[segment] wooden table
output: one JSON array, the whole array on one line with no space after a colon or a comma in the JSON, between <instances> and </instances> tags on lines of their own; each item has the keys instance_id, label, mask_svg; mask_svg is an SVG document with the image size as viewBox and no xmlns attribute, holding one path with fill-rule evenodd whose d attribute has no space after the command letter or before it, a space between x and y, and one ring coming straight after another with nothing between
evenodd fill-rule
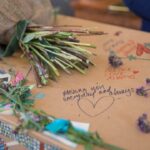
<instances>
[{"instance_id":1,"label":"wooden table","mask_svg":"<svg viewBox=\"0 0 150 150\"><path fill-rule=\"evenodd\" d=\"M146 113L150 116L150 108L149 110L150 102L148 98L137 96L135 92L136 88L145 84L145 79L150 76L149 63L150 55L144 52L141 56L137 56L136 53L138 44L148 43L150 38L150 34L143 32L128 29L115 26L72 18L63 16L59 16L57 20L57 25L80 25L92 29L104 31L109 34L101 36L96 36L82 37L81 41L94 44L98 47L92 50L96 55L92 59L95 64L95 66L86 71L86 76L73 71L73 75L66 75L65 73L61 73L61 77L55 82L51 81L49 86L39 89L34 89L33 93L41 92L46 94L45 98L37 101L35 107L43 110L50 114L60 118L70 119L76 121L90 123L90 131L98 131L98 132L104 140L108 142L129 150L150 150L150 135L142 133L137 126L137 119L141 114ZM11 67L22 72L26 73L29 67L28 62L24 59L20 59L16 53L13 57L7 58L0 64L1 68L7 69ZM120 56L125 57L133 55L138 59L131 61L127 59L123 59L124 65L114 70L108 63L108 56L111 50L115 52ZM47 142L51 141L59 145L59 143L32 131L30 134ZM0 115L0 119L16 125L17 120L10 116L10 117ZM29 83L34 83L33 75L30 73ZM76 149L83 150L83 146L80 146ZM72 149L61 145L63 147L68 150ZM84 90L87 93L83 93Z\"/></svg>"},{"instance_id":2,"label":"wooden table","mask_svg":"<svg viewBox=\"0 0 150 150\"><path fill-rule=\"evenodd\" d=\"M133 14L134 13L128 12L112 11L108 10L108 6L112 4L114 4L120 2L120 0L84 0L74 0L73 2L72 0L72 5L75 10L75 16L81 18L96 21L110 24L122 26L135 29L140 29L141 23L141 19Z\"/></svg>"}]
</instances>

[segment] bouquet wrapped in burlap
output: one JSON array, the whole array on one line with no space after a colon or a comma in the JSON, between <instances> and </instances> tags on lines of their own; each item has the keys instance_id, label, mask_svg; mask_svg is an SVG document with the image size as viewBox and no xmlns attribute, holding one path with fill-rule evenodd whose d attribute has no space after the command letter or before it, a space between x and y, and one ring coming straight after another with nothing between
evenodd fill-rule
<instances>
[{"instance_id":1,"label":"bouquet wrapped in burlap","mask_svg":"<svg viewBox=\"0 0 150 150\"><path fill-rule=\"evenodd\" d=\"M6 44L9 42L12 35L14 31L14 28L17 22L24 19L31 20L33 23L38 24L45 25L49 25L52 23L53 19L53 11L52 6L50 2L50 0L0 0L0 44Z\"/></svg>"},{"instance_id":2,"label":"bouquet wrapped in burlap","mask_svg":"<svg viewBox=\"0 0 150 150\"><path fill-rule=\"evenodd\" d=\"M52 26L54 15L50 0L0 0L0 58L11 56L18 50L22 51L23 56L28 60L34 73L35 78L37 85L37 87L41 87L47 85L49 79L55 80L60 76L59 69L63 69L66 73L71 74L71 70L75 69L76 70L85 75L85 70L94 65L89 58L94 54L86 48L95 48L95 46L91 44L85 43L81 43L77 36L94 35L103 35L105 32L97 31L91 31L85 28L73 25L71 26L66 25L56 26Z\"/></svg>"}]
</instances>

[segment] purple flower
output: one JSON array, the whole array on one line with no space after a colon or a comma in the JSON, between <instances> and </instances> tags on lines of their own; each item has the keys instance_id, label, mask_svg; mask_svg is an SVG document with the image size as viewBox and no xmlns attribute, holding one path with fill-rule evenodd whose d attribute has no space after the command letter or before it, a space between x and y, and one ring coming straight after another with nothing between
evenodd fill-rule
<instances>
[{"instance_id":1,"label":"purple flower","mask_svg":"<svg viewBox=\"0 0 150 150\"><path fill-rule=\"evenodd\" d=\"M122 65L123 65L123 63L120 57L119 57L115 55L110 55L108 59L109 60L109 64L113 67L116 68Z\"/></svg>"},{"instance_id":2,"label":"purple flower","mask_svg":"<svg viewBox=\"0 0 150 150\"><path fill-rule=\"evenodd\" d=\"M146 90L143 86L141 87L136 89L136 93L137 95L147 97L148 95L147 91L149 90Z\"/></svg>"},{"instance_id":3,"label":"purple flower","mask_svg":"<svg viewBox=\"0 0 150 150\"><path fill-rule=\"evenodd\" d=\"M147 114L144 114L138 118L138 123L137 124L140 130L145 133L150 133L150 120L149 122Z\"/></svg>"},{"instance_id":4,"label":"purple flower","mask_svg":"<svg viewBox=\"0 0 150 150\"><path fill-rule=\"evenodd\" d=\"M149 85L150 85L150 78L147 78L146 80L146 84Z\"/></svg>"}]
</instances>

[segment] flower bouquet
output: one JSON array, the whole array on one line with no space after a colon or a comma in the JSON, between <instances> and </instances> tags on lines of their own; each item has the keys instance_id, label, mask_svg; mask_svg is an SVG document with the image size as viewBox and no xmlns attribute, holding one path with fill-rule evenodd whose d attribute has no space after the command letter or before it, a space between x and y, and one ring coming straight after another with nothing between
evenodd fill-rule
<instances>
[{"instance_id":1,"label":"flower bouquet","mask_svg":"<svg viewBox=\"0 0 150 150\"><path fill-rule=\"evenodd\" d=\"M70 74L72 69L76 70L85 75L85 69L89 68L93 64L89 57L94 54L86 49L89 48L95 48L95 46L85 43L81 43L77 38L77 34L78 36L87 35L103 35L103 32L95 31L91 31L86 29L74 27L66 26L47 26L33 25L29 25L29 21L25 20L19 22L16 26L16 31L3 54L4 57L12 55L17 49L21 49L23 56L25 56L29 62L33 70L36 81L38 88L48 84L48 79L56 80L57 77L60 76L59 69L63 69L66 73Z\"/></svg>"}]
</instances>

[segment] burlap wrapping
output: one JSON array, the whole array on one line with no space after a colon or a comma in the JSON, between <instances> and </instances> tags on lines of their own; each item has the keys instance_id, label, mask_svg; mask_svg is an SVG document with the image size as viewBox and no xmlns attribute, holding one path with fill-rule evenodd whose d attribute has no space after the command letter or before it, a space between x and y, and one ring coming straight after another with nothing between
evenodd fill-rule
<instances>
[{"instance_id":1,"label":"burlap wrapping","mask_svg":"<svg viewBox=\"0 0 150 150\"><path fill-rule=\"evenodd\" d=\"M31 20L35 23L38 24L49 25L52 23L53 17L53 10L51 5L50 0L0 0L0 44L7 44L10 39L11 36L14 31L14 27L16 23L20 20L27 19Z\"/></svg>"}]
</instances>

